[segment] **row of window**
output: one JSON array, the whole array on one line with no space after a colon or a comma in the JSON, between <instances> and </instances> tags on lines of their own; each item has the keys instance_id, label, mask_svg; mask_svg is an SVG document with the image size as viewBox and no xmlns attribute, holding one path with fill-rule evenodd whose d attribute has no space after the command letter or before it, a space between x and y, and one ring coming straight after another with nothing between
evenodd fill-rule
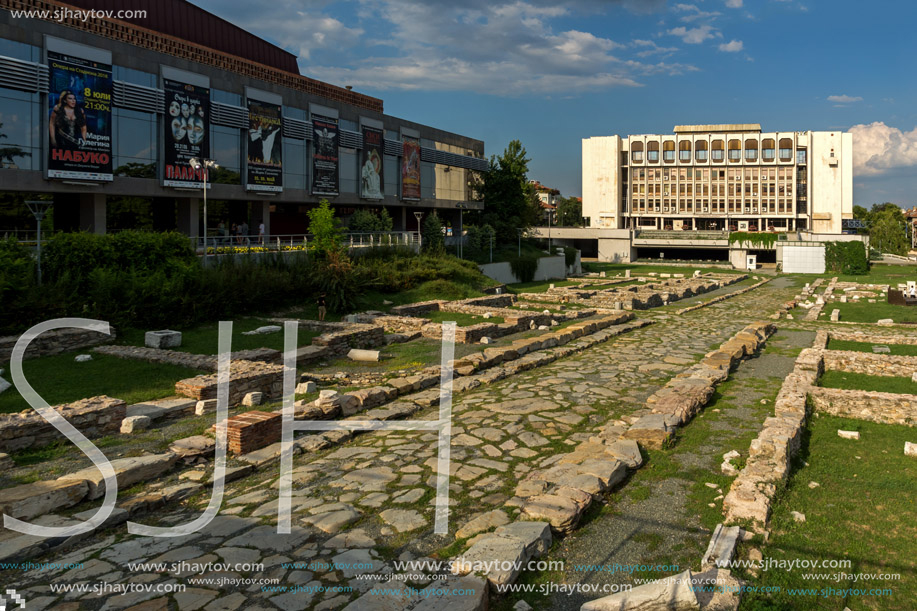
<instances>
[{"instance_id":1,"label":"row of window","mask_svg":"<svg viewBox=\"0 0 917 611\"><path fill-rule=\"evenodd\" d=\"M632 182L648 180L652 182L665 181L706 181L710 180L717 181L727 180L732 181L751 180L777 180L791 180L795 177L797 181L806 181L806 172L804 168L796 169L789 167L747 167L745 168L711 169L703 168L635 168L631 170L631 178Z\"/></svg>"},{"instance_id":2,"label":"row of window","mask_svg":"<svg viewBox=\"0 0 917 611\"><path fill-rule=\"evenodd\" d=\"M679 184L676 190L675 185L663 184L652 184L648 185L640 184L633 185L631 193L635 195L641 195L645 194L652 195L673 196L677 194L683 196L701 195L705 196L709 194L716 196L740 196L744 193L745 197L752 196L757 197L760 192L764 196L773 196L777 195L791 197L793 193L793 183L760 183L755 182L741 184L716 184L712 185L698 184L695 189L691 184Z\"/></svg>"},{"instance_id":3,"label":"row of window","mask_svg":"<svg viewBox=\"0 0 917 611\"><path fill-rule=\"evenodd\" d=\"M708 153L710 160L721 163L728 157L729 163L736 163L744 159L750 162L756 162L759 158L765 162L773 162L779 157L780 162L791 162L793 158L793 141L789 138L780 138L779 149L776 148L775 139L765 139L759 143L758 139L750 138L744 141L744 150L740 139L730 139L727 143L722 139L713 140L709 152L706 140L694 142L693 159L698 162L708 162ZM676 141L668 140L662 142L654 141L648 142L645 147L646 160L651 163L658 163L661 148L663 162L672 163L676 160ZM689 164L692 160L692 142L688 140L678 141L678 161ZM644 160L644 143L637 141L630 144L631 162L641 164ZM797 149L796 154L796 164L806 164L806 149Z\"/></svg>"},{"instance_id":4,"label":"row of window","mask_svg":"<svg viewBox=\"0 0 917 611\"><path fill-rule=\"evenodd\" d=\"M671 213L723 213L727 212L739 214L785 214L793 212L794 202L789 199L754 199L750 200L724 199L712 199L648 200L640 199L634 201L633 214L639 214L656 212ZM626 207L621 212L627 212Z\"/></svg>"}]
</instances>

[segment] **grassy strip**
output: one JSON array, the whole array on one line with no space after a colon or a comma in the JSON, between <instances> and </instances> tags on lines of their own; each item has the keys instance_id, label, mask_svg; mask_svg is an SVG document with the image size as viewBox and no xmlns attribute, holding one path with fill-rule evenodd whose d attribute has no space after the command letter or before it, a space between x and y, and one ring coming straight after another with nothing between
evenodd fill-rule
<instances>
[{"instance_id":1,"label":"grassy strip","mask_svg":"<svg viewBox=\"0 0 917 611\"><path fill-rule=\"evenodd\" d=\"M877 338L876 342L860 342L845 340L839 340L831 339L828 344L828 349L840 351L853 351L858 352L873 353L873 346L878 345L883 345L888 346L890 355L901 356L917 356L917 345L895 344L886 343L881 338Z\"/></svg>"},{"instance_id":2,"label":"grassy strip","mask_svg":"<svg viewBox=\"0 0 917 611\"><path fill-rule=\"evenodd\" d=\"M283 351L284 335L282 330L276 333L261 335L243 335L243 332L251 331L262 326L275 325L279 323L259 318L243 318L233 321L231 351L250 350L264 347ZM174 350L188 353L212 355L218 353L218 322L212 322L185 329L177 329L182 331L182 345ZM144 330L130 329L125 331L119 339L119 343L136 346L144 346ZM301 326L298 332L298 347L310 345L313 338L321 334Z\"/></svg>"},{"instance_id":3,"label":"grassy strip","mask_svg":"<svg viewBox=\"0 0 917 611\"><path fill-rule=\"evenodd\" d=\"M840 303L836 302L827 304L823 311L830 314L835 309L840 309L840 320L847 322L859 322L874 323L881 319L892 319L896 322L917 322L917 307L893 305L884 302L870 303L861 301L857 302Z\"/></svg>"},{"instance_id":4,"label":"grassy strip","mask_svg":"<svg viewBox=\"0 0 917 611\"><path fill-rule=\"evenodd\" d=\"M903 455L904 442L914 440L914 429L821 415L811 422L786 490L779 494L773 509L772 531L767 543L753 542L749 545L759 546L765 559L810 561L851 560L850 567L788 570L772 568L754 577L746 572L741 578L751 580L750 586L781 588L779 592L769 594L746 592L740 610L785 609L851 610L878 609L893 611L913 610L917 591L917 557L913 552L913 543L917 538L917 523L914 519L914 508L917 504L917 459ZM890 588L891 595L821 595L826 588L867 590ZM900 574L900 580L834 578L839 572L847 575L889 573ZM838 438L837 429L860 430L860 439L856 441ZM790 511L798 511L806 516L806 522L795 522ZM791 593L790 588L818 591L820 595ZM749 548L747 544L739 552L744 555ZM805 577L813 574L823 574L820 578ZM809 482L819 485L810 489Z\"/></svg>"},{"instance_id":5,"label":"grassy strip","mask_svg":"<svg viewBox=\"0 0 917 611\"><path fill-rule=\"evenodd\" d=\"M849 390L858 390L876 392L882 392L902 394L917 394L917 383L908 378L888 376L873 376L867 374L828 370L819 379L818 385L822 387Z\"/></svg>"},{"instance_id":6,"label":"grassy strip","mask_svg":"<svg viewBox=\"0 0 917 611\"><path fill-rule=\"evenodd\" d=\"M462 313L435 311L423 315L423 317L437 323L448 322L455 321L459 327L469 326L481 323L489 323L500 324L504 322L504 318L495 316L485 319L484 316Z\"/></svg>"},{"instance_id":7,"label":"grassy strip","mask_svg":"<svg viewBox=\"0 0 917 611\"><path fill-rule=\"evenodd\" d=\"M74 356L87 350L23 361L24 373L29 383L42 398L52 406L98 395L107 395L125 400L129 404L167 397L174 395L174 386L177 381L204 373L196 370L169 364L156 364L92 353L92 361L81 363L74 362ZM0 413L11 413L30 408L14 387L0 395Z\"/></svg>"}]
</instances>

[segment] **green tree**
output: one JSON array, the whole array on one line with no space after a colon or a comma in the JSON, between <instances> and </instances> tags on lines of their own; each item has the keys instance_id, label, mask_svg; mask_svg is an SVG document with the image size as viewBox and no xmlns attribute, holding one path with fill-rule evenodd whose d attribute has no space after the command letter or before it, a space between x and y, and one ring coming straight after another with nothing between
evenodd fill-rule
<instances>
[{"instance_id":1,"label":"green tree","mask_svg":"<svg viewBox=\"0 0 917 611\"><path fill-rule=\"evenodd\" d=\"M24 151L21 147L14 144L12 144L5 146L0 146L0 167L11 166L15 164L15 157L30 157L32 153ZM4 133L0 132L0 141L9 138ZM3 123L0 123L0 130L3 126Z\"/></svg>"},{"instance_id":2,"label":"green tree","mask_svg":"<svg viewBox=\"0 0 917 611\"><path fill-rule=\"evenodd\" d=\"M343 236L340 221L336 218L328 200L322 199L317 207L308 211L309 225L308 231L312 236L311 243L318 256L327 257L329 253L338 252L343 249Z\"/></svg>"},{"instance_id":3,"label":"green tree","mask_svg":"<svg viewBox=\"0 0 917 611\"><path fill-rule=\"evenodd\" d=\"M445 240L442 221L438 214L434 211L426 216L423 220L422 225L422 243L423 251L435 255L439 255L445 253Z\"/></svg>"},{"instance_id":4,"label":"green tree","mask_svg":"<svg viewBox=\"0 0 917 611\"><path fill-rule=\"evenodd\" d=\"M879 205L874 205L870 215L869 237L871 247L883 253L906 255L909 250L910 242L907 231L907 223L899 207L890 203Z\"/></svg>"},{"instance_id":5,"label":"green tree","mask_svg":"<svg viewBox=\"0 0 917 611\"><path fill-rule=\"evenodd\" d=\"M540 214L534 187L527 182L528 162L527 153L519 140L512 140L501 156L491 156L488 171L483 175L479 192L485 204L484 210L473 214L470 222L481 225L487 224L495 229L497 243L504 244L515 242L518 228L525 229L536 223Z\"/></svg>"},{"instance_id":6,"label":"green tree","mask_svg":"<svg viewBox=\"0 0 917 611\"><path fill-rule=\"evenodd\" d=\"M557 203L557 222L558 226L571 227L582 225L582 203L577 197L560 197Z\"/></svg>"},{"instance_id":7,"label":"green tree","mask_svg":"<svg viewBox=\"0 0 917 611\"><path fill-rule=\"evenodd\" d=\"M367 209L358 209L351 217L348 223L348 227L349 231L354 233L377 232L383 232L392 231L393 223L391 216L384 207L378 215L371 210Z\"/></svg>"}]
</instances>

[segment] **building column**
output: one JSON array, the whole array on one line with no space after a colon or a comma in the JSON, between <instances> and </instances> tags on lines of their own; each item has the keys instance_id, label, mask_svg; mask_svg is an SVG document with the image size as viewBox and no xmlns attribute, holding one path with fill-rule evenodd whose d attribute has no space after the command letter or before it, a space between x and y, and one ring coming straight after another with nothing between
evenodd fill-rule
<instances>
[{"instance_id":1,"label":"building column","mask_svg":"<svg viewBox=\"0 0 917 611\"><path fill-rule=\"evenodd\" d=\"M200 235L200 206L201 200L194 198L176 198L177 210L177 225L178 231L192 238L198 238Z\"/></svg>"},{"instance_id":2,"label":"building column","mask_svg":"<svg viewBox=\"0 0 917 611\"><path fill-rule=\"evenodd\" d=\"M106 196L103 194L84 193L79 195L79 230L102 235L106 234Z\"/></svg>"},{"instance_id":3,"label":"building column","mask_svg":"<svg viewBox=\"0 0 917 611\"><path fill-rule=\"evenodd\" d=\"M268 202L261 202L260 205L261 211L260 217L265 226L265 236L271 236L271 227L270 210L271 204Z\"/></svg>"}]
</instances>

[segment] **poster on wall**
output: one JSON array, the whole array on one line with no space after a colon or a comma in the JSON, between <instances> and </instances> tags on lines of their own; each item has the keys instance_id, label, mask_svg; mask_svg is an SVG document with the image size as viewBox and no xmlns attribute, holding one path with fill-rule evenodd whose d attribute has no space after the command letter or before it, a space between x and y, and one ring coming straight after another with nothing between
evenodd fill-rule
<instances>
[{"instance_id":1,"label":"poster on wall","mask_svg":"<svg viewBox=\"0 0 917 611\"><path fill-rule=\"evenodd\" d=\"M247 160L247 189L254 191L282 192L282 107L278 105L249 99L247 104L250 118Z\"/></svg>"},{"instance_id":2,"label":"poster on wall","mask_svg":"<svg viewBox=\"0 0 917 611\"><path fill-rule=\"evenodd\" d=\"M421 163L420 156L421 152L419 139L407 137L403 137L402 177L402 200L421 200Z\"/></svg>"},{"instance_id":3,"label":"poster on wall","mask_svg":"<svg viewBox=\"0 0 917 611\"><path fill-rule=\"evenodd\" d=\"M367 199L384 199L384 187L383 182L384 178L383 163L384 156L383 139L384 132L382 130L363 126L362 131L363 141L361 179L361 197Z\"/></svg>"},{"instance_id":4,"label":"poster on wall","mask_svg":"<svg viewBox=\"0 0 917 611\"><path fill-rule=\"evenodd\" d=\"M314 115L312 119L313 129L313 168L312 193L316 195L328 195L335 196L339 194L339 153L338 148L339 136L338 119L318 115Z\"/></svg>"},{"instance_id":5,"label":"poster on wall","mask_svg":"<svg viewBox=\"0 0 917 611\"><path fill-rule=\"evenodd\" d=\"M195 188L202 188L204 179L203 170L194 170L190 165L190 158L210 158L209 133L210 92L207 88L164 79L166 114L164 118L164 186Z\"/></svg>"},{"instance_id":6,"label":"poster on wall","mask_svg":"<svg viewBox=\"0 0 917 611\"><path fill-rule=\"evenodd\" d=\"M112 152L112 70L110 65L48 51L49 75L49 123L48 178L96 181L113 181Z\"/></svg>"}]
</instances>

